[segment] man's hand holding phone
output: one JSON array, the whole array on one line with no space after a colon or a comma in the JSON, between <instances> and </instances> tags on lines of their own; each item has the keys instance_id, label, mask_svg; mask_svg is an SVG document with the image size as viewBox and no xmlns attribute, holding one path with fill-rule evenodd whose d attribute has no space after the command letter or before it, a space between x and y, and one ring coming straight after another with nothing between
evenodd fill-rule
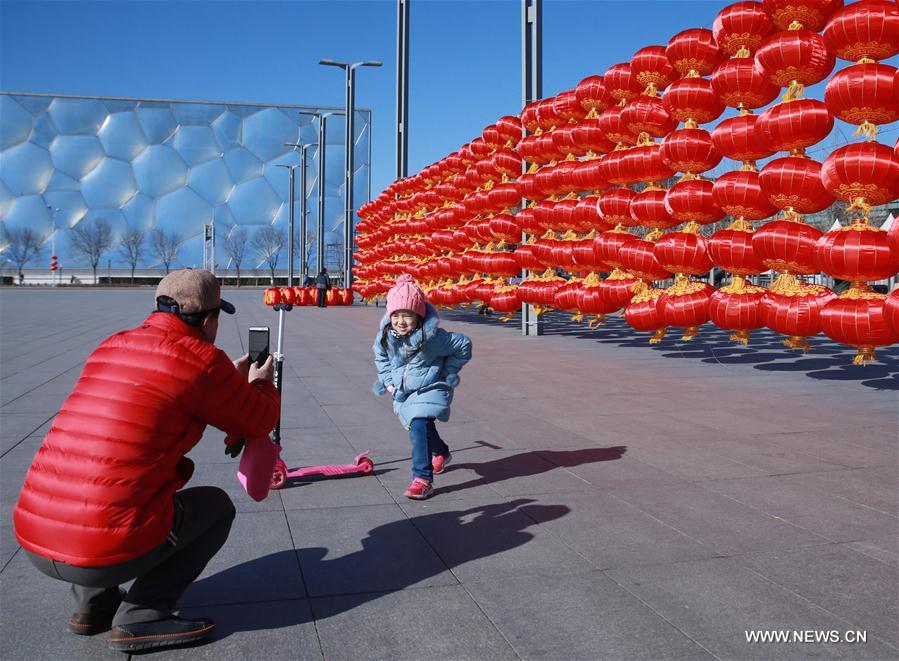
<instances>
[{"instance_id":1,"label":"man's hand holding phone","mask_svg":"<svg viewBox=\"0 0 899 661\"><path fill-rule=\"evenodd\" d=\"M274 365L272 356L268 355L265 361L261 366L254 362L249 364L248 377L249 382L252 382L258 379L262 379L273 382L274 378Z\"/></svg>"}]
</instances>

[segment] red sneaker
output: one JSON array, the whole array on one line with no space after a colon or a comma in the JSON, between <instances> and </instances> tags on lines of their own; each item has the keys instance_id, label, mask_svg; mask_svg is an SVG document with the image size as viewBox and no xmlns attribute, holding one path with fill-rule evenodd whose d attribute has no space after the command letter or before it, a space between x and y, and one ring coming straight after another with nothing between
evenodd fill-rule
<instances>
[{"instance_id":1,"label":"red sneaker","mask_svg":"<svg viewBox=\"0 0 899 661\"><path fill-rule=\"evenodd\" d=\"M433 485L425 479L416 477L404 494L404 496L410 499L421 500L428 498L433 491Z\"/></svg>"},{"instance_id":2,"label":"red sneaker","mask_svg":"<svg viewBox=\"0 0 899 661\"><path fill-rule=\"evenodd\" d=\"M448 452L446 456L440 455L435 455L432 459L432 467L434 474L442 474L444 471L446 466L448 466L452 460L452 455Z\"/></svg>"}]
</instances>

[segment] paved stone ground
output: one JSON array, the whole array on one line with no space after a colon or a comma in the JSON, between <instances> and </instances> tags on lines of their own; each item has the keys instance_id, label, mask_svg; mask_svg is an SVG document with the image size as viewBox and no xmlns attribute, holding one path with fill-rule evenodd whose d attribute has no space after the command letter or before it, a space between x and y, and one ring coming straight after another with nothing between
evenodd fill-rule
<instances>
[{"instance_id":1,"label":"paved stone ground","mask_svg":"<svg viewBox=\"0 0 899 661\"><path fill-rule=\"evenodd\" d=\"M899 363L896 349L881 351L881 364L852 368L850 351L816 338L808 355L790 354L767 332L746 348L730 345L724 332L706 329L690 344L671 339L652 349L616 319L595 333L554 320L543 338L522 338L517 328L465 312L447 312L445 324L473 337L476 357L463 372L451 422L441 427L456 456L432 500L411 503L401 496L409 481L409 443L385 399L372 396L371 338L383 309L360 307L292 311L287 326L283 456L291 466L344 461L370 448L378 465L372 477L298 482L257 504L243 494L234 475L237 464L222 453L222 433L211 429L193 454L198 466L192 484L216 484L230 491L239 511L230 540L181 602L186 613L211 615L219 624L214 641L204 647L158 653L158 658L227 659L284 658L318 659L791 659L822 658L896 659L899 655L897 512ZM2 315L0 589L0 656L4 659L122 659L107 649L102 636L84 639L66 634L67 587L34 571L12 536L11 512L27 466L91 349L109 333L138 323L151 306L152 290L0 290ZM219 343L233 356L242 352L248 325L277 323L256 289L229 293L240 309L234 318L223 317ZM745 630L867 631L867 643L746 643Z\"/></svg>"}]
</instances>

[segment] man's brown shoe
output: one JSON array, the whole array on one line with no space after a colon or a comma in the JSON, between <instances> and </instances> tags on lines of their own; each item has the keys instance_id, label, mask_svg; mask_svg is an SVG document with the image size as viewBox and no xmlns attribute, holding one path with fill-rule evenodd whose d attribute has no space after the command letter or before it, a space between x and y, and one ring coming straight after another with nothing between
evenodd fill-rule
<instances>
[{"instance_id":1,"label":"man's brown shoe","mask_svg":"<svg viewBox=\"0 0 899 661\"><path fill-rule=\"evenodd\" d=\"M215 625L213 621L207 618L189 619L173 616L166 619L154 621L119 625L113 627L108 636L108 645L110 649L118 651L128 652L182 645L198 642L209 636Z\"/></svg>"},{"instance_id":2,"label":"man's brown shoe","mask_svg":"<svg viewBox=\"0 0 899 661\"><path fill-rule=\"evenodd\" d=\"M67 624L68 631L75 634L90 636L109 631L114 617L126 593L125 589L119 588L117 594L110 599L109 603L99 607L93 613L73 613L70 617Z\"/></svg>"}]
</instances>

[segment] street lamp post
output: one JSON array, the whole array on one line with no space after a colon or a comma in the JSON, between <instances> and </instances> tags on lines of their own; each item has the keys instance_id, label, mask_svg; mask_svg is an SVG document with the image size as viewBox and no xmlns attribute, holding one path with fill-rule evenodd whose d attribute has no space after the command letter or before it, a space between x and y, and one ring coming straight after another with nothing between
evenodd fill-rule
<instances>
[{"instance_id":1,"label":"street lamp post","mask_svg":"<svg viewBox=\"0 0 899 661\"><path fill-rule=\"evenodd\" d=\"M289 206L288 215L288 272L287 287L293 287L293 281L294 271L293 267L294 249L294 209L295 187L294 175L295 171L298 166L286 164L278 164L278 167L282 167L288 169L288 202Z\"/></svg>"},{"instance_id":2,"label":"street lamp post","mask_svg":"<svg viewBox=\"0 0 899 661\"><path fill-rule=\"evenodd\" d=\"M378 67L382 66L381 61L366 61L351 63L344 63L326 59L322 59L319 64L341 68L345 71L346 81L345 116L345 155L344 172L345 186L344 235L344 286L349 289L352 285L352 272L354 249L354 211L353 188L354 125L355 85L355 69L361 66Z\"/></svg>"}]
</instances>

